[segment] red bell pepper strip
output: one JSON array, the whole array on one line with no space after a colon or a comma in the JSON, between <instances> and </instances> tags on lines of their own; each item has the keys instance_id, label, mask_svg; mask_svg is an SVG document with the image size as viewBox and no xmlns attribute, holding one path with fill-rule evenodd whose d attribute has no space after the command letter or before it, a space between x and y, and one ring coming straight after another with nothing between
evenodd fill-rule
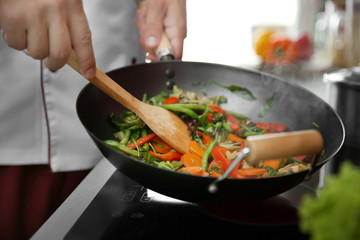
<instances>
[{"instance_id":1,"label":"red bell pepper strip","mask_svg":"<svg viewBox=\"0 0 360 240\"><path fill-rule=\"evenodd\" d=\"M179 161L183 155L178 152L174 151L170 151L166 153L160 154L162 153L155 153L151 151L149 151L149 154L153 156L157 157L164 161Z\"/></svg>"},{"instance_id":2,"label":"red bell pepper strip","mask_svg":"<svg viewBox=\"0 0 360 240\"><path fill-rule=\"evenodd\" d=\"M215 146L213 150L211 152L213 156L216 161L221 161L223 165L222 164L224 172L230 165L232 161L232 160L227 159L225 155L228 150L229 152L229 150L225 148L218 145L219 146ZM237 178L241 177L236 171L239 167L241 163L240 161L230 174L231 177Z\"/></svg>"},{"instance_id":3,"label":"red bell pepper strip","mask_svg":"<svg viewBox=\"0 0 360 240\"><path fill-rule=\"evenodd\" d=\"M228 113L226 115L227 121L233 123L237 123L238 121L238 119L234 116Z\"/></svg>"},{"instance_id":4,"label":"red bell pepper strip","mask_svg":"<svg viewBox=\"0 0 360 240\"><path fill-rule=\"evenodd\" d=\"M241 128L240 124L236 123L231 123L230 126L231 130L234 131L235 131Z\"/></svg>"},{"instance_id":5,"label":"red bell pepper strip","mask_svg":"<svg viewBox=\"0 0 360 240\"><path fill-rule=\"evenodd\" d=\"M126 145L133 150L137 148L135 147L137 146L135 145L140 146L150 141L156 137L157 135L155 133L151 133L147 135L138 139L136 142L136 145L134 143L130 143Z\"/></svg>"},{"instance_id":6,"label":"red bell pepper strip","mask_svg":"<svg viewBox=\"0 0 360 240\"><path fill-rule=\"evenodd\" d=\"M179 102L179 98L175 97L170 97L166 99L163 103L164 104L174 104Z\"/></svg>"},{"instance_id":7,"label":"red bell pepper strip","mask_svg":"<svg viewBox=\"0 0 360 240\"><path fill-rule=\"evenodd\" d=\"M212 113L208 113L207 115L207 119L209 123L212 123L213 121L212 116L213 118L213 114Z\"/></svg>"},{"instance_id":8,"label":"red bell pepper strip","mask_svg":"<svg viewBox=\"0 0 360 240\"><path fill-rule=\"evenodd\" d=\"M287 130L287 126L286 124L272 123L262 123L259 122L255 123L257 127L264 129L267 129L273 132L283 132Z\"/></svg>"},{"instance_id":9,"label":"red bell pepper strip","mask_svg":"<svg viewBox=\"0 0 360 240\"><path fill-rule=\"evenodd\" d=\"M210 109L216 113L226 113L226 111L219 107L215 105L208 105Z\"/></svg>"}]
</instances>

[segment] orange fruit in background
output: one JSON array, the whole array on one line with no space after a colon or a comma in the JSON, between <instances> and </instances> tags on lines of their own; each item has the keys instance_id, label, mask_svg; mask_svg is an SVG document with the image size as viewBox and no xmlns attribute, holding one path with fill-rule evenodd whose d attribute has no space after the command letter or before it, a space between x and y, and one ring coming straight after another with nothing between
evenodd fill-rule
<instances>
[{"instance_id":1,"label":"orange fruit in background","mask_svg":"<svg viewBox=\"0 0 360 240\"><path fill-rule=\"evenodd\" d=\"M261 33L260 33L255 37L254 42L254 47L256 54L262 58L264 61L266 57L266 54L269 43L271 36L276 32L269 30L265 30Z\"/></svg>"}]
</instances>

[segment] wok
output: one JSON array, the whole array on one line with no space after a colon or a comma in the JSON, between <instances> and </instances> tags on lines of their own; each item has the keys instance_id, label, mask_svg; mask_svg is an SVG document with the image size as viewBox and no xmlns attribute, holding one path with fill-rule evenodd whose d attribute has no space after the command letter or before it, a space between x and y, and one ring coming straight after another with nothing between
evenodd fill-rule
<instances>
[{"instance_id":1,"label":"wok","mask_svg":"<svg viewBox=\"0 0 360 240\"><path fill-rule=\"evenodd\" d=\"M258 200L268 198L284 192L296 186L314 173L337 153L344 141L344 128L341 120L335 111L325 102L309 91L301 87L265 73L216 64L191 62L168 61L134 65L122 68L109 72L109 76L137 98L142 99L144 92L150 97L162 91L169 91L168 87L174 83L182 89L200 92L206 92L207 96L223 95L228 98L228 102L221 106L225 109L244 114L254 121L263 122L282 123L288 125L289 130L318 129L324 138L324 150L317 158L311 169L283 176L259 179L227 179L219 183L217 192L213 194L208 192L208 186L213 182L215 178L189 175L162 169L152 165L138 161L113 149L101 141L108 139L113 139L113 133L118 131L109 120L109 113L119 114L126 109L89 83L79 94L76 107L79 118L88 133L104 156L119 170L133 180L147 188L165 195L182 200L199 203L230 202L246 200ZM225 85L236 85L249 89L257 99L254 101L249 101L242 98L226 89L209 82L215 81ZM262 118L258 117L259 110L273 93L275 94L271 110Z\"/></svg>"}]
</instances>

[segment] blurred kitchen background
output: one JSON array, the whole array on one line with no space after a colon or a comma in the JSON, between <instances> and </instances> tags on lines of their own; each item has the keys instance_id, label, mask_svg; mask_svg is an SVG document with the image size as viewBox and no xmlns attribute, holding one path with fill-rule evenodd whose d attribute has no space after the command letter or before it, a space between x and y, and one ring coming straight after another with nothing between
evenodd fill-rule
<instances>
[{"instance_id":1,"label":"blurred kitchen background","mask_svg":"<svg viewBox=\"0 0 360 240\"><path fill-rule=\"evenodd\" d=\"M360 60L360 17L359 0L254 0L250 1L228 0L187 0L188 22L188 36L185 41L183 60L219 63L228 65L255 68L275 71L275 73L294 72L302 72L325 71L338 67L351 67L359 64ZM294 59L285 64L268 64L256 52L254 46L259 43L261 36L269 32L288 38L292 41L301 40L299 52L309 51L304 40L298 38L305 38L310 41L311 52L304 59Z\"/></svg>"},{"instance_id":2,"label":"blurred kitchen background","mask_svg":"<svg viewBox=\"0 0 360 240\"><path fill-rule=\"evenodd\" d=\"M185 41L183 60L216 63L258 70L276 75L289 82L294 82L311 91L326 101L338 112L344 123L346 132L345 144L335 160L326 165L326 172L337 172L340 163L349 158L355 163L360 166L360 105L360 48L360 0L253 0L249 1L229 0L187 0L188 26L188 35Z\"/></svg>"}]
</instances>

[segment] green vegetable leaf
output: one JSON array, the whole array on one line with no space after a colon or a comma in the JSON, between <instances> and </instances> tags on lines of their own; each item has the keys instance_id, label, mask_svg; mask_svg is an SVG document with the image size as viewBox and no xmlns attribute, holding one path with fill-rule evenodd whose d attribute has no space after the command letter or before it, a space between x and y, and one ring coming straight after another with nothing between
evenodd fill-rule
<instances>
[{"instance_id":1,"label":"green vegetable leaf","mask_svg":"<svg viewBox=\"0 0 360 240\"><path fill-rule=\"evenodd\" d=\"M300 224L300 228L305 234L310 234L313 240L358 239L360 239L360 168L357 167L349 161L345 161L340 168L340 172L336 175L327 175L325 179L325 184L323 188L318 191L318 197L309 194L304 196L299 207Z\"/></svg>"},{"instance_id":2,"label":"green vegetable leaf","mask_svg":"<svg viewBox=\"0 0 360 240\"><path fill-rule=\"evenodd\" d=\"M249 89L235 85L231 85L227 86L221 84L215 81L211 81L209 82L219 86L227 89L246 100L251 101L257 100L256 99L256 98Z\"/></svg>"},{"instance_id":3,"label":"green vegetable leaf","mask_svg":"<svg viewBox=\"0 0 360 240\"><path fill-rule=\"evenodd\" d=\"M275 96L275 93L273 93L271 97L268 98L266 102L262 107L259 112L258 117L262 118L263 117L269 112L272 106L273 101Z\"/></svg>"}]
</instances>

